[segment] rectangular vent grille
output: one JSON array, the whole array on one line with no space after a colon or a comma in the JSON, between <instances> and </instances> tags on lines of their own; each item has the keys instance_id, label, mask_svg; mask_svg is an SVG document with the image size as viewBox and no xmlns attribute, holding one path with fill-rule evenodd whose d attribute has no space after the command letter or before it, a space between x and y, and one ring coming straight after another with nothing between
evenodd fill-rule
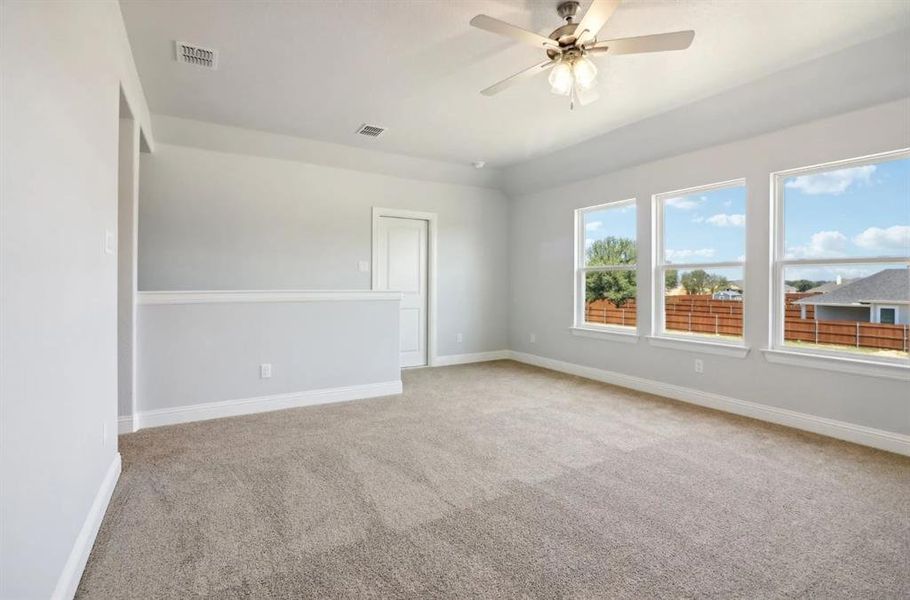
<instances>
[{"instance_id":1,"label":"rectangular vent grille","mask_svg":"<svg viewBox=\"0 0 910 600\"><path fill-rule=\"evenodd\" d=\"M202 47L182 42L175 42L176 60L181 63L189 64L211 69L217 69L218 54L216 50Z\"/></svg>"},{"instance_id":2,"label":"rectangular vent grille","mask_svg":"<svg viewBox=\"0 0 910 600\"><path fill-rule=\"evenodd\" d=\"M362 124L357 131L358 134L370 137L377 137L385 131L385 128L377 126L365 124Z\"/></svg>"}]
</instances>

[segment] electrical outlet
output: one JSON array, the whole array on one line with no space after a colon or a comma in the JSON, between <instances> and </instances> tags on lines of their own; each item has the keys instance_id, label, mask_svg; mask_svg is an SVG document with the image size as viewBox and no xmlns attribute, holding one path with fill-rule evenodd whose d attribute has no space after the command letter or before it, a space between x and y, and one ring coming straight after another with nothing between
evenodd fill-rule
<instances>
[{"instance_id":1,"label":"electrical outlet","mask_svg":"<svg viewBox=\"0 0 910 600\"><path fill-rule=\"evenodd\" d=\"M456 342L460 344L461 343L463 343L463 334L461 333L457 333L456 336Z\"/></svg>"},{"instance_id":2,"label":"electrical outlet","mask_svg":"<svg viewBox=\"0 0 910 600\"><path fill-rule=\"evenodd\" d=\"M529 341L531 344L535 344L536 342L536 334L534 333L530 333L529 337Z\"/></svg>"},{"instance_id":3,"label":"electrical outlet","mask_svg":"<svg viewBox=\"0 0 910 600\"><path fill-rule=\"evenodd\" d=\"M358 268L359 272L366 273L370 271L370 263L367 261L359 261L358 264Z\"/></svg>"},{"instance_id":4,"label":"electrical outlet","mask_svg":"<svg viewBox=\"0 0 910 600\"><path fill-rule=\"evenodd\" d=\"M269 363L260 364L260 378L264 379L271 378L272 374L272 365Z\"/></svg>"},{"instance_id":5,"label":"electrical outlet","mask_svg":"<svg viewBox=\"0 0 910 600\"><path fill-rule=\"evenodd\" d=\"M704 364L702 359L695 359L694 364L694 369L696 373L703 373L704 371Z\"/></svg>"}]
</instances>

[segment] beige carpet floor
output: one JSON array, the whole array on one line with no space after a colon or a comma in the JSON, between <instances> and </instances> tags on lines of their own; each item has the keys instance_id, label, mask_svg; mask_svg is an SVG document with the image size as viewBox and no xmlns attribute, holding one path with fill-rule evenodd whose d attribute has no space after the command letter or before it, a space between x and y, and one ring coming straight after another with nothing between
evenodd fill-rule
<instances>
[{"instance_id":1,"label":"beige carpet floor","mask_svg":"<svg viewBox=\"0 0 910 600\"><path fill-rule=\"evenodd\" d=\"M145 430L120 438L124 469L76 596L83 599L388 598L910 598L910 459L511 362L499 362L404 372L404 395Z\"/></svg>"}]
</instances>

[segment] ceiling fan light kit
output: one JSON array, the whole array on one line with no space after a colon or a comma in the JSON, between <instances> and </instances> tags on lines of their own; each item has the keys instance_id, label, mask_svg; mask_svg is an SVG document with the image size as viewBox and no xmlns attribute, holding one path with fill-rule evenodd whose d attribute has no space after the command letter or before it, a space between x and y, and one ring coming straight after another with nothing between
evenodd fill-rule
<instances>
[{"instance_id":1,"label":"ceiling fan light kit","mask_svg":"<svg viewBox=\"0 0 910 600\"><path fill-rule=\"evenodd\" d=\"M584 106L597 99L596 86L598 69L589 57L607 54L631 54L688 49L694 38L694 31L683 31L610 40L598 41L597 35L617 8L621 0L594 0L580 22L576 23L575 18L580 3L575 0L569 0L558 4L557 13L565 22L547 37L515 26L486 15L478 15L470 21L472 26L535 46L545 51L548 59L481 91L483 95L492 96L515 84L536 74L550 69L548 80L553 94L570 97L570 109L574 109L576 101Z\"/></svg>"}]
</instances>

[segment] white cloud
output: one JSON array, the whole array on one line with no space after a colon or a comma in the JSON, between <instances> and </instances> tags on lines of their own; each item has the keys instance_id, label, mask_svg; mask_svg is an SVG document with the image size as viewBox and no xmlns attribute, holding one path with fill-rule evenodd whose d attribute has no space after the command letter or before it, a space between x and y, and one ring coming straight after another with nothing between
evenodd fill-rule
<instances>
[{"instance_id":1,"label":"white cloud","mask_svg":"<svg viewBox=\"0 0 910 600\"><path fill-rule=\"evenodd\" d=\"M845 192L854 182L869 183L872 175L876 169L875 165L864 166L848 168L808 175L803 175L786 182L785 187L799 190L806 194L814 195L823 194L839 195Z\"/></svg>"},{"instance_id":2,"label":"white cloud","mask_svg":"<svg viewBox=\"0 0 910 600\"><path fill-rule=\"evenodd\" d=\"M707 200L704 196L698 199L690 197L678 197L668 198L664 201L666 206L675 208L681 210L691 210L697 208Z\"/></svg>"},{"instance_id":3,"label":"white cloud","mask_svg":"<svg viewBox=\"0 0 910 600\"><path fill-rule=\"evenodd\" d=\"M836 267L822 266L801 267L788 269L785 275L786 279L806 279L814 281L836 281L838 275L845 280L864 278L891 266L887 265L878 265L874 267L864 266L840 266Z\"/></svg>"},{"instance_id":4,"label":"white cloud","mask_svg":"<svg viewBox=\"0 0 910 600\"><path fill-rule=\"evenodd\" d=\"M721 214L716 214L706 219L707 222L718 227L743 227L745 224L745 214L731 214L719 213Z\"/></svg>"},{"instance_id":5,"label":"white cloud","mask_svg":"<svg viewBox=\"0 0 910 600\"><path fill-rule=\"evenodd\" d=\"M895 225L887 228L871 227L853 238L853 242L858 246L864 249L879 252L884 255L894 253L904 256L910 251L910 226L902 225Z\"/></svg>"},{"instance_id":6,"label":"white cloud","mask_svg":"<svg viewBox=\"0 0 910 600\"><path fill-rule=\"evenodd\" d=\"M594 231L601 228L604 224L600 221L593 221L585 224L585 227L586 231Z\"/></svg>"},{"instance_id":7,"label":"white cloud","mask_svg":"<svg viewBox=\"0 0 910 600\"><path fill-rule=\"evenodd\" d=\"M838 231L820 231L811 235L810 244L789 248L785 256L792 259L834 257L843 256L848 240L844 234Z\"/></svg>"},{"instance_id":8,"label":"white cloud","mask_svg":"<svg viewBox=\"0 0 910 600\"><path fill-rule=\"evenodd\" d=\"M665 253L666 259L669 262L687 262L692 259L699 258L712 258L715 254L715 250L712 248L704 248L700 249L691 249L677 250L667 249Z\"/></svg>"}]
</instances>

